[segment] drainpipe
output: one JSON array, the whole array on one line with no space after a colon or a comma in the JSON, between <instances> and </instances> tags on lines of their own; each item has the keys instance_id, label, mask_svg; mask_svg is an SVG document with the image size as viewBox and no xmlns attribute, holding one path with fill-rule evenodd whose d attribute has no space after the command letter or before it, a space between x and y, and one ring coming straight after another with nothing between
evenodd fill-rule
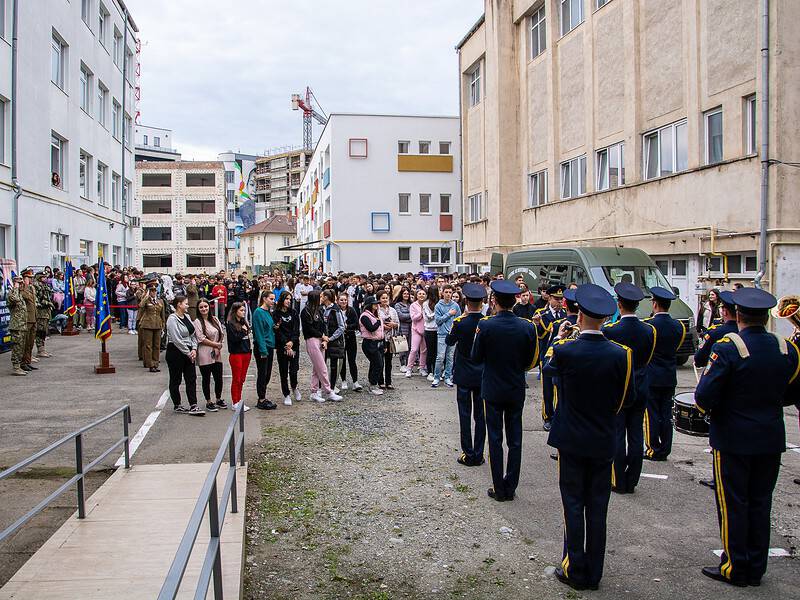
<instances>
[{"instance_id":1,"label":"drainpipe","mask_svg":"<svg viewBox=\"0 0 800 600\"><path fill-rule=\"evenodd\" d=\"M17 88L18 70L17 66L18 46L18 0L14 0L12 6L12 54L11 77L12 81L11 116L11 175L14 192L12 204L13 239L13 255L19 272L19 199L23 191L18 181L17 164L17 129L18 125L17 112Z\"/></svg>"},{"instance_id":2,"label":"drainpipe","mask_svg":"<svg viewBox=\"0 0 800 600\"><path fill-rule=\"evenodd\" d=\"M123 16L124 35L123 42L122 105L123 124L122 129L122 154L121 177L121 184L122 234L122 266L130 266L126 264L127 256L127 229L128 225L127 214L127 207L128 199L125 193L126 185L125 173L126 159L126 129L124 124L124 120L126 112L127 84L126 76L128 67L127 50L128 28L128 9L125 8Z\"/></svg>"},{"instance_id":3,"label":"drainpipe","mask_svg":"<svg viewBox=\"0 0 800 600\"><path fill-rule=\"evenodd\" d=\"M770 4L769 0L762 0L761 5L761 36L762 44L761 51L762 85L760 102L761 108L761 178L760 201L760 234L758 255L759 263L759 271L754 280L755 287L761 288L761 282L767 271L767 230L769 179L769 85L769 10Z\"/></svg>"}]
</instances>

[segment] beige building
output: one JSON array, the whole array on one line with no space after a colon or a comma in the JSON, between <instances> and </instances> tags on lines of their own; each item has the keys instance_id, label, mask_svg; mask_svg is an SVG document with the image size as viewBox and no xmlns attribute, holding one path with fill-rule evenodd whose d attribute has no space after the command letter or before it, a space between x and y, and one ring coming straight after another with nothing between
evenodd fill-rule
<instances>
[{"instance_id":1,"label":"beige building","mask_svg":"<svg viewBox=\"0 0 800 600\"><path fill-rule=\"evenodd\" d=\"M752 282L758 271L761 171L761 2L749 0L485 0L485 15L458 45L461 91L464 234L463 263L486 266L492 254L537 247L581 245L638 247L649 253L689 305L696 308L698 293L724 280L726 265L730 281ZM794 29L800 17L800 1L770 0L769 158L778 161L799 161L800 76L795 64L800 53L800 38ZM779 294L800 290L800 170L775 162L769 169L765 287Z\"/></svg>"},{"instance_id":2,"label":"beige building","mask_svg":"<svg viewBox=\"0 0 800 600\"><path fill-rule=\"evenodd\" d=\"M296 243L296 236L297 224L295 218L282 215L274 215L261 222L256 224L239 234L240 241L241 269L258 274L272 263L288 263L293 260L293 256L279 250L279 249Z\"/></svg>"},{"instance_id":3,"label":"beige building","mask_svg":"<svg viewBox=\"0 0 800 600\"><path fill-rule=\"evenodd\" d=\"M300 149L261 157L256 160L256 222L274 214L286 214L290 211L294 213L294 201L306 170L311 159L311 152Z\"/></svg>"},{"instance_id":4,"label":"beige building","mask_svg":"<svg viewBox=\"0 0 800 600\"><path fill-rule=\"evenodd\" d=\"M136 189L135 206L137 214L141 214L141 227L137 229L135 264L145 270L167 273L213 273L225 268L225 170L222 162L179 161L175 162L136 162Z\"/></svg>"}]
</instances>

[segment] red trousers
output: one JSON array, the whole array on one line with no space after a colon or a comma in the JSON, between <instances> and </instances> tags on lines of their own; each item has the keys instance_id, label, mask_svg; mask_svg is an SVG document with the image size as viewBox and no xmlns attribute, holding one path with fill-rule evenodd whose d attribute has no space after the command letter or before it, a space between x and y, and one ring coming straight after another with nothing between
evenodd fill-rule
<instances>
[{"instance_id":1,"label":"red trousers","mask_svg":"<svg viewBox=\"0 0 800 600\"><path fill-rule=\"evenodd\" d=\"M251 359L251 353L229 354L229 361L232 373L231 394L231 399L234 405L241 400L242 392L247 372Z\"/></svg>"}]
</instances>

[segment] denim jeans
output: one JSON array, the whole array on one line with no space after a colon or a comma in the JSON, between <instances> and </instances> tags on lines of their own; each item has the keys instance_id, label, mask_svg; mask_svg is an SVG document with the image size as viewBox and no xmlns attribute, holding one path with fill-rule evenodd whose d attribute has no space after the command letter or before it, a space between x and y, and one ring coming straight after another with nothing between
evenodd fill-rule
<instances>
[{"instance_id":1,"label":"denim jeans","mask_svg":"<svg viewBox=\"0 0 800 600\"><path fill-rule=\"evenodd\" d=\"M454 352L455 346L448 346L446 343L446 335L437 335L437 348L434 379L442 379L442 372L444 371L443 379L452 379Z\"/></svg>"}]
</instances>

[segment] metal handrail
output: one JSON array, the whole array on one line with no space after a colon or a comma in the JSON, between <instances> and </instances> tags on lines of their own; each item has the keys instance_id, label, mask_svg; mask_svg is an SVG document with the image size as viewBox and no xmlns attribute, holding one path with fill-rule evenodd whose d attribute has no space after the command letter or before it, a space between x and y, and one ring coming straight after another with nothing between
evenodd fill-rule
<instances>
[{"instance_id":1,"label":"metal handrail","mask_svg":"<svg viewBox=\"0 0 800 600\"><path fill-rule=\"evenodd\" d=\"M238 510L236 477L237 457L241 466L245 466L244 445L244 402L239 402L206 478L178 548L158 597L159 600L174 600L177 595L207 509L209 517L210 538L207 551L203 562L194 596L195 600L201 600L206 598L212 575L214 583L214 599L219 600L223 599L221 552L221 533L229 499L231 503L231 512L235 514ZM228 453L228 473L222 489L222 501L218 501L217 477L226 453ZM237 422L239 433L238 441L235 435Z\"/></svg>"},{"instance_id":2,"label":"metal handrail","mask_svg":"<svg viewBox=\"0 0 800 600\"><path fill-rule=\"evenodd\" d=\"M74 439L75 447L76 474L49 495L11 525L0 533L0 544L74 484L77 484L78 519L82 519L86 517L85 502L84 476L121 445L124 445L125 469L130 468L130 446L129 425L131 421L130 405L125 405L106 416L69 434L24 460L0 473L0 481L11 476L53 451ZM88 465L83 466L83 434L113 418L121 413L123 414L123 437L116 442Z\"/></svg>"}]
</instances>

